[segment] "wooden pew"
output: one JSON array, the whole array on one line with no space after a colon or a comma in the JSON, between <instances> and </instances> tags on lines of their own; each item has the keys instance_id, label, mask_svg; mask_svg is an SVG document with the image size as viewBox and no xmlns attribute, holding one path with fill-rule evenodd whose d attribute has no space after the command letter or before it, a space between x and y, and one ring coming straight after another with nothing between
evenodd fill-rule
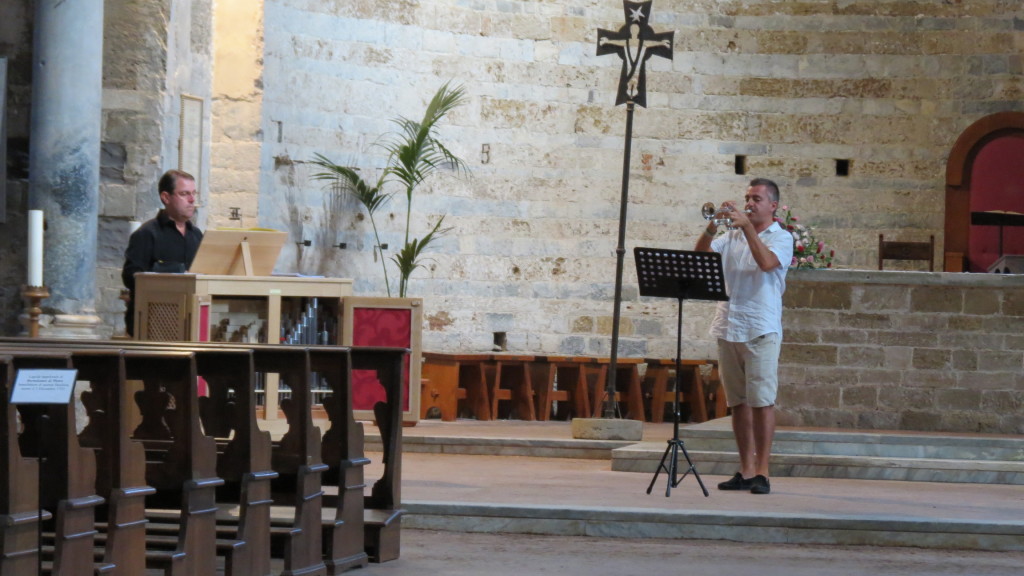
<instances>
[{"instance_id":1,"label":"wooden pew","mask_svg":"<svg viewBox=\"0 0 1024 576\"><path fill-rule=\"evenodd\" d=\"M351 398L348 376L351 366L345 367L338 355L348 353L347 349L336 347L324 347L326 351L308 361L300 361L299 365L309 364L298 371L306 374L314 367L326 375L333 390L340 391L328 405L335 414L345 414L344 418L332 417L332 425L347 441L337 453L331 454L333 442L324 446L323 461L337 463L341 480L335 521L328 524L328 540L325 544L326 562L332 574L356 566L365 565L366 557L364 546L378 562L399 556L400 508L401 398L402 393L403 359L408 349L366 349L357 351L358 360L353 360L351 365L363 369L374 369L385 388L387 401L377 406L378 424L382 426L382 435L385 439L385 472L365 501L370 508L364 512L362 505L362 466L367 462L362 454L362 427L354 421L350 410ZM91 395L101 396L103 391L124 390L123 386L104 385L100 374L112 374L106 381L125 382L124 368L119 368L119 357L162 353L170 349L192 356L198 365L207 350L222 349L227 345L184 343L172 345L132 342L88 342L74 341L75 346L90 346L90 353L77 352L82 368L94 372L89 378L94 390L83 395L83 401L89 404ZM123 398L121 402L114 401L111 405L121 407L118 411L105 406L100 410L94 410L93 421L83 434L83 438L94 438L92 442L119 446L120 460L133 461L127 454L141 449L137 442L123 439L119 442L103 440L101 430L106 430L106 436L119 437L112 431L127 427L127 417L119 422L111 414L119 414L132 404ZM263 371L283 370L285 374L294 371L295 349L290 347L229 345L238 349L255 348L253 354L260 357L259 366ZM155 401L143 402L150 417L138 429L144 435L166 436L170 427L160 424L165 417L166 396L157 392ZM319 519L319 510L312 511L310 504L322 499L319 482L312 491L308 482L297 493L313 498L290 496L289 500L299 500L300 512L296 514L296 521L289 533L295 535L294 525L308 526L300 519ZM128 502L133 495L140 511L143 496L153 491L141 481L135 480L120 481L124 498L111 500L111 509L119 501ZM291 417L299 425L289 430L285 444L303 437L320 439L309 418L309 410L304 410L305 417ZM293 573L320 573L319 564L320 543L317 538L309 538L300 545L291 548L310 552L306 558L318 557L310 572L300 568ZM113 526L120 526L120 538L108 539L108 549L121 549L112 542L128 542L129 528L142 525L115 521ZM220 403L223 395L217 377L209 378L211 398L208 402ZM305 454L316 454L315 447L319 450L319 443L307 441ZM51 346L71 343L67 341L37 341L32 344ZM225 476L229 476L223 464L224 454L232 452L225 447L218 464ZM254 425L255 419L251 417L253 437L266 437ZM304 530L307 536L315 532L315 520ZM219 435L224 431L216 426L209 426L210 432ZM98 427L99 422L117 423L116 426ZM289 459L277 446L277 456L282 459ZM237 441L245 438L236 429L234 436ZM366 523L365 537L360 531L362 521ZM311 468L319 468L315 459L310 459ZM120 477L131 477L130 469ZM213 355L218 352L211 352L209 362L214 363ZM120 352L119 347L125 347L129 352ZM196 398L194 389L188 398ZM209 370L204 370L207 376L214 374ZM253 470L259 472L259 466L252 466ZM306 435L299 429L306 426ZM151 440L151 447L160 447ZM121 517L112 512L112 519ZM328 431L329 438L336 433ZM300 385L299 396L304 394ZM117 458L112 451L109 457ZM309 354L300 349L299 354ZM245 410L236 413L250 413Z\"/></svg>"},{"instance_id":2,"label":"wooden pew","mask_svg":"<svg viewBox=\"0 0 1024 576\"><path fill-rule=\"evenodd\" d=\"M255 367L252 350L215 348L193 348L198 370L207 385L209 396L199 398L203 428L218 439L217 473L226 483L218 492L218 502L239 503L237 530L231 537L245 546L232 556L233 564L226 569L226 575L271 575L271 554L270 523L272 498L271 483L278 475L271 467L271 438L269 432L259 430L256 422Z\"/></svg>"},{"instance_id":3,"label":"wooden pew","mask_svg":"<svg viewBox=\"0 0 1024 576\"><path fill-rule=\"evenodd\" d=\"M74 401L61 405L23 405L18 407L23 425L21 437L21 452L23 456L46 457L39 471L45 476L39 505L53 513L53 555L51 569L53 573L70 576L87 576L111 571L112 565L95 566L92 560L95 533L95 508L105 500L95 493L96 461L93 451L79 445ZM72 369L71 356L65 353L27 350L11 352L15 369Z\"/></svg>"},{"instance_id":4,"label":"wooden pew","mask_svg":"<svg viewBox=\"0 0 1024 576\"><path fill-rule=\"evenodd\" d=\"M157 491L145 483L145 452L143 444L132 439L133 422L138 419L138 412L127 381L124 350L112 349L75 350L71 358L78 371L78 379L90 382L91 390L82 393L82 400L89 416L89 422L80 435L80 442L97 450L97 493L106 496L108 500L104 516L106 523L106 540L104 546L104 561L116 566L116 574L143 574L146 566L146 521L145 498Z\"/></svg>"},{"instance_id":5,"label":"wooden pew","mask_svg":"<svg viewBox=\"0 0 1024 576\"><path fill-rule=\"evenodd\" d=\"M0 574L35 574L38 566L38 536L40 515L44 521L52 517L38 508L39 465L36 459L23 457L19 444L18 420L15 406L8 403L16 375L13 357L0 354L0 437L0 486Z\"/></svg>"},{"instance_id":6,"label":"wooden pew","mask_svg":"<svg viewBox=\"0 0 1024 576\"><path fill-rule=\"evenodd\" d=\"M427 394L440 409L443 421L454 421L458 414L458 402L464 399L472 416L479 420L492 420L492 414L487 367L493 358L493 354L455 354L428 352L423 352L423 364L421 378L429 381L435 394Z\"/></svg>"},{"instance_id":7,"label":"wooden pew","mask_svg":"<svg viewBox=\"0 0 1024 576\"><path fill-rule=\"evenodd\" d=\"M366 526L364 544L371 559L376 562L384 562L397 559L400 554L401 503L402 400L405 357L410 353L410 349L352 347L352 369L376 370L378 382L383 386L386 400L375 405L374 412L382 440L384 472L371 488L371 494L365 497Z\"/></svg>"},{"instance_id":8,"label":"wooden pew","mask_svg":"<svg viewBox=\"0 0 1024 576\"><path fill-rule=\"evenodd\" d=\"M132 429L128 423L138 419L134 401L130 399L124 365L126 356L145 365L149 358L160 358L171 347L121 343L67 343L88 348L72 350L72 361L79 370L79 378L90 381L93 389L82 394L91 421L82 434L83 441L97 448L102 464L97 486L100 493L109 493L111 498L105 537L105 559L121 568L118 573L133 574L145 570L147 528L144 498L156 492L144 483L145 455L142 444L132 439ZM206 347L196 350L174 349L195 354L197 369L205 374L212 397L198 399L205 404L218 401L219 419L207 418L203 425L206 432L224 437L217 460L218 473L224 472L231 486L221 486L217 497L239 505L237 532L215 542L225 561L225 575L270 575L269 525L270 481L277 474L269 469L270 451L269 433L260 431L255 423L252 352L243 348ZM180 522L175 526L149 524L149 543L178 548ZM164 513L159 520L180 519L180 512ZM150 561L159 562L159 553L149 553ZM175 504L164 499L164 506Z\"/></svg>"},{"instance_id":9,"label":"wooden pew","mask_svg":"<svg viewBox=\"0 0 1024 576\"><path fill-rule=\"evenodd\" d=\"M676 366L675 359L649 358L645 359L647 367L644 378L644 388L650 397L650 422L659 423L664 420L665 404L673 402L673 392L675 388L675 376ZM688 402L690 409L690 419L694 422L704 422L708 420L705 386L701 368L712 363L707 360L681 359L680 364L681 377L679 393L679 403Z\"/></svg>"},{"instance_id":10,"label":"wooden pew","mask_svg":"<svg viewBox=\"0 0 1024 576\"><path fill-rule=\"evenodd\" d=\"M638 420L645 421L645 414L638 365L644 362L642 358L617 358L616 367L616 379L615 402L624 403L626 408L623 417ZM590 358L586 365L588 372L596 377L589 380L592 404L592 416L597 417L603 413L603 405L607 396L607 381L610 364L610 358Z\"/></svg>"},{"instance_id":11,"label":"wooden pew","mask_svg":"<svg viewBox=\"0 0 1024 576\"><path fill-rule=\"evenodd\" d=\"M364 455L364 436L362 426L354 420L351 381L352 364L349 349L329 348L309 348L311 368L319 378L323 378L332 392L321 401L330 423L322 439L322 460L328 468L322 478L323 484L337 487L337 494L332 497L325 496L324 505L334 508L334 519L324 521L324 561L329 574L339 574L350 569L366 566L369 559L364 543L365 522L363 500L364 484L364 467L370 462Z\"/></svg>"},{"instance_id":12,"label":"wooden pew","mask_svg":"<svg viewBox=\"0 0 1024 576\"><path fill-rule=\"evenodd\" d=\"M531 364L536 359L533 355L510 354L495 354L492 358L494 375L490 385L491 413L493 418L508 418L515 417L520 420L531 421L536 420L536 416L534 392L531 377ZM509 401L509 409L501 412L499 401Z\"/></svg>"},{"instance_id":13,"label":"wooden pew","mask_svg":"<svg viewBox=\"0 0 1024 576\"><path fill-rule=\"evenodd\" d=\"M288 430L274 446L272 452L272 467L280 476L273 484L275 503L283 502L294 506L294 519L286 535L283 551L286 574L326 574L327 570L322 554L322 517L323 496L321 476L328 468L323 462L320 430L311 422L313 370L307 348L292 346L268 346L253 356L257 372L280 374L281 382L291 388L291 397L280 403L288 424Z\"/></svg>"},{"instance_id":14,"label":"wooden pew","mask_svg":"<svg viewBox=\"0 0 1024 576\"><path fill-rule=\"evenodd\" d=\"M295 506L295 522L288 528L279 531L286 574L324 574L319 527L322 490L318 475L326 468L319 462L319 430L312 426L310 407L312 399L307 349L293 347L194 343L160 343L134 342L122 344L132 350L170 350L186 352L196 357L197 373L201 373L208 387L209 396L196 399L204 405L200 417L207 432L221 439L216 468L226 482L218 490L218 503L239 505L238 520L224 524L218 532L223 536L232 531L230 540L222 539L218 548L225 554L228 574L269 574L271 553L275 549L272 540L271 504ZM256 420L254 384L256 372L280 373L291 377L292 399L283 406L291 426L279 445L272 448L269 433L259 430ZM231 551L227 547L232 541L245 544ZM273 489L274 481L280 478L281 482Z\"/></svg>"},{"instance_id":15,"label":"wooden pew","mask_svg":"<svg viewBox=\"0 0 1024 576\"><path fill-rule=\"evenodd\" d=\"M216 488L224 484L224 480L217 476L217 453L215 439L204 434L201 428L198 407L196 363L195 355L189 352L178 351L152 352L142 351L138 354L125 354L126 378L143 381L143 389L135 394L135 400L140 408L142 420L133 435L147 444L147 460L155 456L158 460L146 462L146 482L158 490L152 497L157 505L180 510L177 544L170 555L149 555L154 562L164 568L167 576L215 574L217 554L216 529Z\"/></svg>"},{"instance_id":16,"label":"wooden pew","mask_svg":"<svg viewBox=\"0 0 1024 576\"><path fill-rule=\"evenodd\" d=\"M558 402L556 417L565 420L572 418L589 418L591 414L585 365L586 359L577 357L576 356L537 356L531 366L532 378L537 400L536 412L538 420L547 421L551 416L554 402ZM554 387L557 379L557 391Z\"/></svg>"}]
</instances>

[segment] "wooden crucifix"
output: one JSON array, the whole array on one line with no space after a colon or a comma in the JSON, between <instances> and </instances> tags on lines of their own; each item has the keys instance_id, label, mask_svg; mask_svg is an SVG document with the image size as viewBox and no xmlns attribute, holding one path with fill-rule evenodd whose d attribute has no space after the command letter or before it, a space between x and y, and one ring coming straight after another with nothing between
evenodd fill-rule
<instances>
[{"instance_id":1,"label":"wooden crucifix","mask_svg":"<svg viewBox=\"0 0 1024 576\"><path fill-rule=\"evenodd\" d=\"M606 382L606 398L603 418L614 418L616 413L615 397L621 305L622 281L625 252L625 234L628 199L629 172L634 104L646 107L646 86L645 63L654 54L672 60L674 32L655 33L648 23L653 1L639 2L623 1L626 22L617 32L598 28L597 55L616 53L622 61L616 104L626 103L627 115L619 222L612 333L609 370Z\"/></svg>"},{"instance_id":2,"label":"wooden crucifix","mask_svg":"<svg viewBox=\"0 0 1024 576\"><path fill-rule=\"evenodd\" d=\"M623 60L616 102L616 106L631 101L646 108L646 83L645 64L650 57L656 55L672 60L674 32L656 33L648 23L653 1L641 2L623 1L626 24L617 31L598 29L597 56L615 53Z\"/></svg>"}]
</instances>

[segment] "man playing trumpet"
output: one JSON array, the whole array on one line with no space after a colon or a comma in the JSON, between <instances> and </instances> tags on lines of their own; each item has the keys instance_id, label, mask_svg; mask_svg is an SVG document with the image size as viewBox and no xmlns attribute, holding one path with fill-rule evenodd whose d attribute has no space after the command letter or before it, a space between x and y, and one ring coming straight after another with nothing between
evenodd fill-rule
<instances>
[{"instance_id":1,"label":"man playing trumpet","mask_svg":"<svg viewBox=\"0 0 1024 576\"><path fill-rule=\"evenodd\" d=\"M793 255L793 237L773 220L779 201L779 188L772 180L759 178L750 181L741 211L732 200L722 204L697 242L695 250L719 252L722 256L724 275L729 301L719 302L709 333L717 339L721 377L728 404L732 411L732 424L740 460L740 470L729 480L718 485L720 490L748 490L755 495L770 493L769 462L775 427L774 409L778 385L778 363L782 338L782 296L785 290L785 276ZM718 223L726 218L731 219L728 232L716 238Z\"/></svg>"}]
</instances>

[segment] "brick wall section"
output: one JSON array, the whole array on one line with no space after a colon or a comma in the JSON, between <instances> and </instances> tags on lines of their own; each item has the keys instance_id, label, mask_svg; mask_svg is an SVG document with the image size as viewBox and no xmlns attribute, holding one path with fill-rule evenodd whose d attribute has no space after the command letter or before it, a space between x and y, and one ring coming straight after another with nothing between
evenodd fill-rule
<instances>
[{"instance_id":1,"label":"brick wall section","mask_svg":"<svg viewBox=\"0 0 1024 576\"><path fill-rule=\"evenodd\" d=\"M791 270L784 302L785 341L780 364L779 420L781 424L851 428L1020 434L1024 431L1024 277L971 274Z\"/></svg>"}]
</instances>

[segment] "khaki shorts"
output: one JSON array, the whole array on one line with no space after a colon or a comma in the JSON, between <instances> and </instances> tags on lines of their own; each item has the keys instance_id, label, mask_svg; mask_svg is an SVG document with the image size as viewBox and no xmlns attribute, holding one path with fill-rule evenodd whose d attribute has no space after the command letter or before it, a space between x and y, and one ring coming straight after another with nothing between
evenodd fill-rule
<instances>
[{"instance_id":1,"label":"khaki shorts","mask_svg":"<svg viewBox=\"0 0 1024 576\"><path fill-rule=\"evenodd\" d=\"M732 407L744 404L754 407L766 407L775 405L778 386L778 362L781 349L781 336L775 332L759 336L746 343L730 342L718 339L719 367L728 406Z\"/></svg>"}]
</instances>

